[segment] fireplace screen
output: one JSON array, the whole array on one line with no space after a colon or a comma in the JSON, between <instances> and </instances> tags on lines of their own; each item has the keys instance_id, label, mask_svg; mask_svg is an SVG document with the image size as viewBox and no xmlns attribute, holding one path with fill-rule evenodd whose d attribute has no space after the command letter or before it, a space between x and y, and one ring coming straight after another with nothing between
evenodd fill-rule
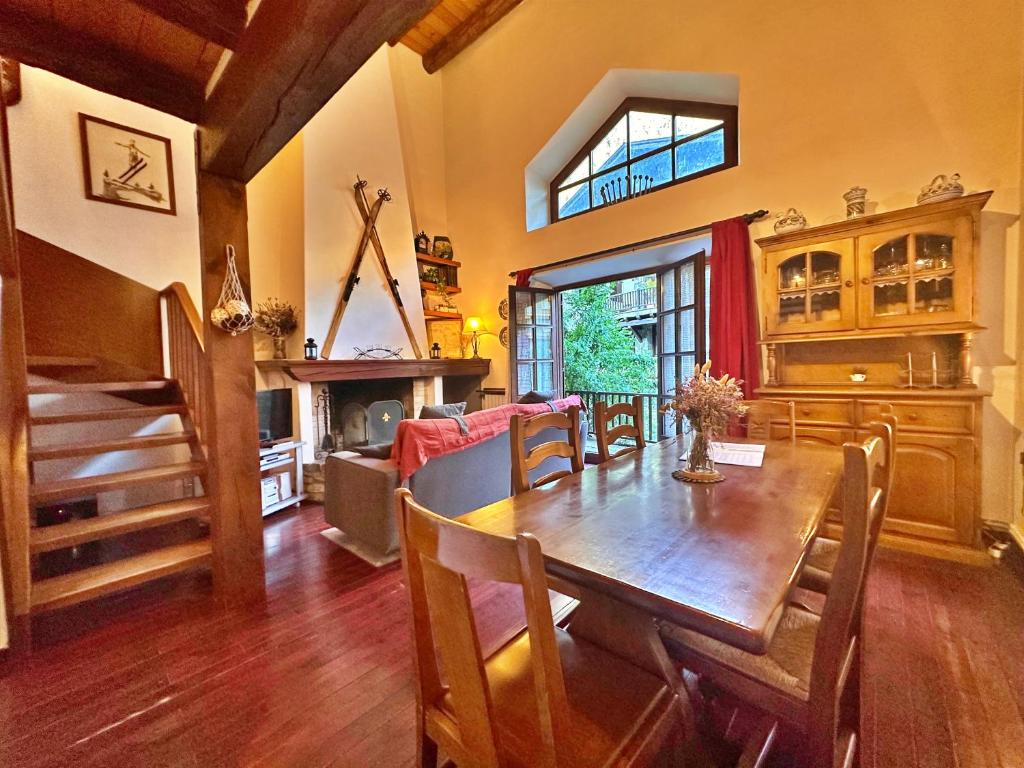
<instances>
[{"instance_id":1,"label":"fireplace screen","mask_svg":"<svg viewBox=\"0 0 1024 768\"><path fill-rule=\"evenodd\" d=\"M403 404L397 400L385 400L372 403L366 410L366 427L367 439L370 444L390 443L394 442L398 424L405 416L405 410Z\"/></svg>"}]
</instances>

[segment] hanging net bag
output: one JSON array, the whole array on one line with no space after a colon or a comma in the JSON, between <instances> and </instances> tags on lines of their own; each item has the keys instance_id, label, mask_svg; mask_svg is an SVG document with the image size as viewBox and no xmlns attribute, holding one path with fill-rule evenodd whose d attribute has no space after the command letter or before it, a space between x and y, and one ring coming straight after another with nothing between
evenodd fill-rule
<instances>
[{"instance_id":1,"label":"hanging net bag","mask_svg":"<svg viewBox=\"0 0 1024 768\"><path fill-rule=\"evenodd\" d=\"M235 263L235 249L229 243L226 247L227 268L224 282L218 302L211 312L211 323L234 336L249 330L254 326L254 317L250 306L245 297Z\"/></svg>"}]
</instances>

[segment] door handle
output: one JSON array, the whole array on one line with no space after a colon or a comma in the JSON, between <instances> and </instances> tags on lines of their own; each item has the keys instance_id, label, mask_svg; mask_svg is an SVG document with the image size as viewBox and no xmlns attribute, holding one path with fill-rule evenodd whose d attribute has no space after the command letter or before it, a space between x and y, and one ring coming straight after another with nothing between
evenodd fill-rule
<instances>
[{"instance_id":1,"label":"door handle","mask_svg":"<svg viewBox=\"0 0 1024 768\"><path fill-rule=\"evenodd\" d=\"M847 280L844 282L844 286L848 288L853 287L854 283L852 280Z\"/></svg>"},{"instance_id":2,"label":"door handle","mask_svg":"<svg viewBox=\"0 0 1024 768\"><path fill-rule=\"evenodd\" d=\"M860 282L864 285L869 285L871 280L867 277L862 277Z\"/></svg>"}]
</instances>

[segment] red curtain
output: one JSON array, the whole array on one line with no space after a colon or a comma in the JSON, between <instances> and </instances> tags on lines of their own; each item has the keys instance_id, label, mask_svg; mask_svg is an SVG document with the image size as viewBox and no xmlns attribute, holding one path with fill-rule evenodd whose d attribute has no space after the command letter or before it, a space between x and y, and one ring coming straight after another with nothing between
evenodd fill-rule
<instances>
[{"instance_id":1,"label":"red curtain","mask_svg":"<svg viewBox=\"0 0 1024 768\"><path fill-rule=\"evenodd\" d=\"M733 218L712 224L711 287L710 318L709 316L711 374L717 377L727 373L741 380L745 398L754 399L754 389L759 388L761 371L758 338L757 306L748 225L743 217Z\"/></svg>"}]
</instances>

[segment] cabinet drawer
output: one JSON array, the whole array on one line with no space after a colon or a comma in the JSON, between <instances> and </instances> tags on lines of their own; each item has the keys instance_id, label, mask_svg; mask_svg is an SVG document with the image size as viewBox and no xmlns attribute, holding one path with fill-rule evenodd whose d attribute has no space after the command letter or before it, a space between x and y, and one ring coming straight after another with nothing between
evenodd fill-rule
<instances>
[{"instance_id":1,"label":"cabinet drawer","mask_svg":"<svg viewBox=\"0 0 1024 768\"><path fill-rule=\"evenodd\" d=\"M974 409L971 403L896 402L891 404L892 412L898 419L899 430L916 430L964 434L973 434L974 418ZM884 408L890 404L877 402L861 402L860 407L862 425L878 419Z\"/></svg>"},{"instance_id":2,"label":"cabinet drawer","mask_svg":"<svg viewBox=\"0 0 1024 768\"><path fill-rule=\"evenodd\" d=\"M852 425L852 401L844 400L795 400L795 416L797 424L823 424Z\"/></svg>"}]
</instances>

